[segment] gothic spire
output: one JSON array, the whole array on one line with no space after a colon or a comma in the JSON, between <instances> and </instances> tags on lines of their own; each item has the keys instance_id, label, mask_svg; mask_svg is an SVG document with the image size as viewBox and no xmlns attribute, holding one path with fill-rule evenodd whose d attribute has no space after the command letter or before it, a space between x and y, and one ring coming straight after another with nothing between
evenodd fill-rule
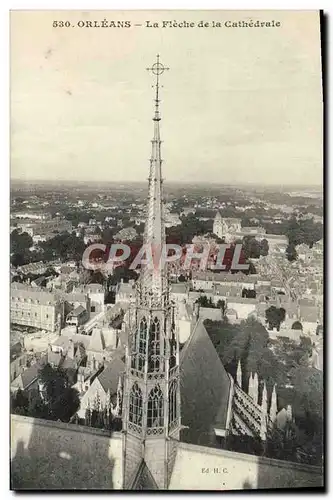
<instances>
[{"instance_id":1,"label":"gothic spire","mask_svg":"<svg viewBox=\"0 0 333 500\"><path fill-rule=\"evenodd\" d=\"M258 374L256 371L253 378L253 395L252 397L256 404L257 402L258 404L258 393L259 385L258 378Z\"/></svg>"},{"instance_id":2,"label":"gothic spire","mask_svg":"<svg viewBox=\"0 0 333 500\"><path fill-rule=\"evenodd\" d=\"M275 383L273 389L272 393L270 411L270 418L273 423L276 419L277 411L277 396L276 389L276 385Z\"/></svg>"},{"instance_id":3,"label":"gothic spire","mask_svg":"<svg viewBox=\"0 0 333 500\"><path fill-rule=\"evenodd\" d=\"M264 381L262 396L262 402L261 406L263 413L267 414L267 391L266 382Z\"/></svg>"},{"instance_id":4,"label":"gothic spire","mask_svg":"<svg viewBox=\"0 0 333 500\"><path fill-rule=\"evenodd\" d=\"M241 389L242 387L242 372L240 359L239 359L237 367L237 372L236 377L237 383Z\"/></svg>"},{"instance_id":5,"label":"gothic spire","mask_svg":"<svg viewBox=\"0 0 333 500\"><path fill-rule=\"evenodd\" d=\"M253 382L254 384L253 375L251 371L249 378L248 389L248 394L252 399L254 398L253 393Z\"/></svg>"},{"instance_id":6,"label":"gothic spire","mask_svg":"<svg viewBox=\"0 0 333 500\"><path fill-rule=\"evenodd\" d=\"M163 212L163 182L161 169L162 165L161 151L160 124L161 119L159 106L160 102L160 86L159 77L164 71L169 69L160 63L159 55L157 55L157 60L152 67L146 69L155 75L155 91L153 125L154 123L154 132L151 150L147 208L147 217L145 226L144 241L144 248L147 265L150 261L150 266L144 265L141 275L141 283L144 288L151 290L159 295L163 292L166 286L166 282L163 271L159 265L161 252L165 243L165 232Z\"/></svg>"}]
</instances>

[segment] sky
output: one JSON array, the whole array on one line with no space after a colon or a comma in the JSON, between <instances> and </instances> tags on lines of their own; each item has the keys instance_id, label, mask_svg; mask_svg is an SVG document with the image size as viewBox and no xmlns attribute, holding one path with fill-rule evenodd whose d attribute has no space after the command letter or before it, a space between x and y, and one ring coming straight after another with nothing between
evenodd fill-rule
<instances>
[{"instance_id":1,"label":"sky","mask_svg":"<svg viewBox=\"0 0 333 500\"><path fill-rule=\"evenodd\" d=\"M170 70L162 75L161 104L161 127L163 172L166 182L197 182L321 185L323 175L322 145L323 137L319 13L314 11L17 11L11 13L11 178L29 181L40 180L73 181L145 181L148 175L151 141L153 134L153 77L144 69L154 63L158 52ZM282 26L274 28L226 28L225 21L279 21ZM131 28L93 27L78 27L83 21L98 21L126 20L131 22ZM160 27L163 20L195 22L195 28ZM53 27L53 20L69 22L70 27ZM145 21L160 23L158 28L146 27ZM210 27L198 28L199 21L210 22ZM212 28L212 21L220 22L222 27Z\"/></svg>"}]
</instances>

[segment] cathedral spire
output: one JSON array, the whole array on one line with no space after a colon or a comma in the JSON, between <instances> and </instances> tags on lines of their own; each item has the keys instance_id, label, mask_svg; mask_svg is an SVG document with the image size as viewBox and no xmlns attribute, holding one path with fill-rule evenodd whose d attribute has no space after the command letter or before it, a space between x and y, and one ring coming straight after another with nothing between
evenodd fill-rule
<instances>
[{"instance_id":1,"label":"cathedral spire","mask_svg":"<svg viewBox=\"0 0 333 500\"><path fill-rule=\"evenodd\" d=\"M180 410L180 392L179 345L178 332L175 327L174 306L170 298L167 275L160 263L161 253L164 249L165 239L165 232L163 216L163 199L161 165L160 114L159 76L167 69L158 60L148 69L156 76L153 123L154 127L150 164L146 223L145 228L143 251L140 256L143 261L136 291L136 300L129 317L129 344L126 357L126 371L124 379L123 422L123 441L124 465L123 476L125 489L131 488L141 471L148 470L158 488L167 489L181 427Z\"/></svg>"},{"instance_id":2,"label":"cathedral spire","mask_svg":"<svg viewBox=\"0 0 333 500\"><path fill-rule=\"evenodd\" d=\"M155 106L153 118L154 128L154 132L151 151L148 193L147 212L147 217L145 226L143 251L144 249L147 264L143 264L143 267L140 280L142 288L151 290L157 301L161 298L163 292L167 286L165 276L163 270L159 264L162 250L165 243L165 232L163 208L163 189L161 148L160 129L160 123L161 119L160 112L160 76L164 71L170 69L160 63L160 58L157 54L157 61L148 69L155 77Z\"/></svg>"}]
</instances>

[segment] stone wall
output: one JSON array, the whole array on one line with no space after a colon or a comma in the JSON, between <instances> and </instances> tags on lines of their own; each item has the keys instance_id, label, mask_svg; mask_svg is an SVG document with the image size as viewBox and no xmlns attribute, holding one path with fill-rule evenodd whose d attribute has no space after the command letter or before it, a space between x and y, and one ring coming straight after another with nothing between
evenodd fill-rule
<instances>
[{"instance_id":1,"label":"stone wall","mask_svg":"<svg viewBox=\"0 0 333 500\"><path fill-rule=\"evenodd\" d=\"M181 443L178 447L177 454L171 479L168 489L191 490L233 490L295 488L319 487L323 485L323 476L320 468L288 462L228 451Z\"/></svg>"},{"instance_id":2,"label":"stone wall","mask_svg":"<svg viewBox=\"0 0 333 500\"><path fill-rule=\"evenodd\" d=\"M75 425L30 418L16 415L11 415L11 488L16 490L37 489L120 489L122 485L122 441L120 433L112 433L111 437L109 432Z\"/></svg>"}]
</instances>

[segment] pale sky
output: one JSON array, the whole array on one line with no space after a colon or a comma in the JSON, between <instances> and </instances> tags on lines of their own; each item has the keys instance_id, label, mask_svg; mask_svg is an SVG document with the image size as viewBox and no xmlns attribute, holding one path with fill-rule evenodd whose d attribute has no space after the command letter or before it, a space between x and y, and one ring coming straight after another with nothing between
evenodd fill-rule
<instances>
[{"instance_id":1,"label":"pale sky","mask_svg":"<svg viewBox=\"0 0 333 500\"><path fill-rule=\"evenodd\" d=\"M312 11L140 11L34 11L20 12L11 13L11 178L24 180L145 181L148 175L150 150L153 131L153 77L144 69L155 62L156 54L160 53L161 61L171 69L162 76L161 114L162 155L164 159L163 172L166 181L284 184L321 184L323 168L322 155L322 104L319 13ZM144 21L183 20L197 23L201 20L223 22L249 20L281 21L280 28L147 28ZM131 28L78 28L77 21L131 20ZM51 27L54 20L69 21L74 27Z\"/></svg>"}]
</instances>

